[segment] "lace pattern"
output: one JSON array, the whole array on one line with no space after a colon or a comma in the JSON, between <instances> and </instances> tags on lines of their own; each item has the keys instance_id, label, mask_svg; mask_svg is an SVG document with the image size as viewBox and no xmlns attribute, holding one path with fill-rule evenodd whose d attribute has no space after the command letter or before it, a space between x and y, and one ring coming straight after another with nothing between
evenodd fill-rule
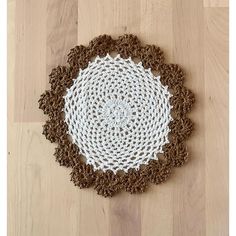
<instances>
[{"instance_id":1,"label":"lace pattern","mask_svg":"<svg viewBox=\"0 0 236 236\"><path fill-rule=\"evenodd\" d=\"M184 86L185 74L179 65L166 63L161 49L154 45L142 45L137 36L126 34L114 39L108 35L100 35L89 42L88 46L81 45L72 48L68 56L68 65L55 67L49 76L50 88L42 94L39 100L39 107L49 117L43 127L43 133L50 142L57 144L55 152L56 161L63 166L72 168L71 181L80 188L87 188L93 186L97 193L105 197L110 197L122 190L132 193L141 193L147 190L149 183L158 184L162 183L169 178L174 167L180 167L190 158L185 142L190 136L193 130L193 122L186 116L191 110L195 101L194 94ZM128 63L127 72L134 73L138 79L136 81L130 76L123 75L117 79L121 81L123 90L117 82L112 88L112 84L107 78L100 78L104 76L92 60L96 57L100 64L106 56L110 64L113 59L106 55L114 52L119 54L118 65ZM121 130L127 128L127 124L134 124L137 128L138 118L137 113L139 108L145 109L141 112L141 122L143 126L138 129L133 128L129 131L130 136ZM94 79L89 81L82 77L86 73L94 73L96 69L100 71ZM136 143L133 147L124 148L125 143L117 141L122 133L129 144ZM141 60L140 66L134 64L134 68L130 69L132 61ZM72 89L76 87L84 96L76 95ZM102 92L109 92L112 97L104 99ZM99 126L105 129L101 132L97 130ZM162 131L158 133L158 123ZM138 153L133 156L135 148ZM145 151L145 155L141 152L143 147ZM139 107L138 104L145 104L145 106ZM96 123L96 127L88 123ZM121 99L124 94L127 99ZM110 155L112 150L116 155ZM154 77L153 73L161 77ZM115 74L121 75L124 71ZM130 162L131 156L135 158ZM95 108L100 104L100 109ZM146 103L149 99L152 103ZM85 109L90 105L91 109ZM132 113L137 111L136 116ZM109 135L106 131L111 130ZM142 103L138 98L143 99ZM154 153L158 154L153 158ZM114 162L118 163L113 167ZM148 133L144 133L147 128ZM103 146L107 143L108 147ZM111 148L115 145L116 149ZM144 159L140 158L139 153ZM112 139L114 134L116 138ZM143 161L147 163L142 165Z\"/></svg>"},{"instance_id":2,"label":"lace pattern","mask_svg":"<svg viewBox=\"0 0 236 236\"><path fill-rule=\"evenodd\" d=\"M113 59L108 53L107 56L102 58L97 56L94 62L90 63L86 69L80 71L78 76L74 81L73 85L69 88L65 97L65 119L68 126L69 133L74 143L79 147L81 154L86 157L86 163L92 165L94 169L103 171L110 170L116 173L119 169L126 172L133 168L138 170L141 164L146 164L152 159L157 160L157 154L163 153L163 146L168 143L169 123L172 119L170 113L171 109L170 100L171 95L166 86L163 86L160 81L160 76L155 77L149 69L144 69L141 63L135 64L130 58L122 59L119 54Z\"/></svg>"}]
</instances>

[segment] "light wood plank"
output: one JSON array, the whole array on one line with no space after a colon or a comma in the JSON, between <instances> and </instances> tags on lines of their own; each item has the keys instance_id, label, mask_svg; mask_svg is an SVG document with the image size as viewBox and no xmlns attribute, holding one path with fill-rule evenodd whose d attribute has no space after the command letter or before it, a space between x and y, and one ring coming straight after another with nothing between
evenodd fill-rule
<instances>
[{"instance_id":1,"label":"light wood plank","mask_svg":"<svg viewBox=\"0 0 236 236\"><path fill-rule=\"evenodd\" d=\"M190 116L195 124L196 131L194 133L191 139L187 142L191 155L189 163L187 165L176 171L176 175L173 179L174 183L173 193L174 205L173 211L174 217L173 229L174 235L178 235L185 236L189 235L198 236L205 235L205 168L205 138L204 131L205 127L204 116L205 111L204 100L205 91L204 82L204 35L204 22L203 5L201 1L197 0L175 0L173 3L173 17L174 49L173 55L174 61L185 68L186 74L186 86L192 89L196 95L196 102L195 107Z\"/></svg>"},{"instance_id":2,"label":"light wood plank","mask_svg":"<svg viewBox=\"0 0 236 236\"><path fill-rule=\"evenodd\" d=\"M173 28L172 15L172 1L166 0L167 1L141 0L141 12L142 20L140 26L140 35L144 43L153 44L160 46L165 53L165 57L167 62L171 62L172 60L173 33L172 26ZM172 197L173 187L171 178L168 182L158 186L150 186L149 192L141 197L141 213L142 231L142 235L162 235L164 232L166 236L173 234L173 218L172 214L173 208L173 195Z\"/></svg>"},{"instance_id":3,"label":"light wood plank","mask_svg":"<svg viewBox=\"0 0 236 236\"><path fill-rule=\"evenodd\" d=\"M71 1L63 0L48 0L47 9L47 33L46 46L47 50L46 54L47 72L46 70L47 76L51 72L52 68L53 68L59 65L65 65L67 59L67 55L70 49L77 45L77 35L78 29L77 25L78 15L78 4L77 0L69 0ZM46 78L48 82L48 77L46 77Z\"/></svg>"},{"instance_id":4,"label":"light wood plank","mask_svg":"<svg viewBox=\"0 0 236 236\"><path fill-rule=\"evenodd\" d=\"M83 191L76 188L69 182L70 176L69 177L70 170L59 166L54 162L53 154L55 145L49 144L41 134L41 123L30 124L16 124L11 127L9 134L9 159L8 164L12 167L8 173L8 181L16 183L10 186L9 191L9 219L11 219L11 225L9 235L22 235L26 236L31 235L60 235L107 235L106 231L109 226L104 227L103 221L106 222L108 217L104 206L109 199L100 198L97 202L97 195L92 191ZM39 153L37 145L42 145L44 148ZM82 208L86 206L86 211L81 215ZM96 218L96 222L93 221L92 214Z\"/></svg>"},{"instance_id":5,"label":"light wood plank","mask_svg":"<svg viewBox=\"0 0 236 236\"><path fill-rule=\"evenodd\" d=\"M14 80L15 80L15 94L14 117L15 122L33 122L41 120L43 116L41 111L38 108L37 102L41 91L45 89L46 81L46 20L47 16L46 12L47 4L47 0L36 1L32 0L16 0L16 6L15 27L16 33L15 40L16 60Z\"/></svg>"},{"instance_id":6,"label":"light wood plank","mask_svg":"<svg viewBox=\"0 0 236 236\"><path fill-rule=\"evenodd\" d=\"M173 226L173 212L174 200L172 192L173 192L173 182L170 178L167 182L157 186L151 185L149 191L142 196L142 209L141 213L142 235L146 236L147 235L155 236L156 235L161 235L170 236L174 235Z\"/></svg>"},{"instance_id":7,"label":"light wood plank","mask_svg":"<svg viewBox=\"0 0 236 236\"><path fill-rule=\"evenodd\" d=\"M209 8L205 10L205 91L205 102L206 106L205 117L206 147L205 145L206 161L206 215L207 235L228 235L228 168L228 117L228 68L228 9L220 8Z\"/></svg>"},{"instance_id":8,"label":"light wood plank","mask_svg":"<svg viewBox=\"0 0 236 236\"><path fill-rule=\"evenodd\" d=\"M108 34L112 35L116 37L125 33L132 33L139 34L140 22L141 22L140 13L140 1L136 0L128 0L130 1L122 0L119 1L115 0L99 0L95 1L91 0L84 1L82 0L78 0L78 43L81 44L88 45L88 42L95 37L101 34Z\"/></svg>"},{"instance_id":9,"label":"light wood plank","mask_svg":"<svg viewBox=\"0 0 236 236\"><path fill-rule=\"evenodd\" d=\"M16 61L15 48L15 36L16 38L15 29L15 18L16 4L15 0L9 0L7 6L8 11L7 20L7 38L8 36L7 49L8 54L7 57L7 72L8 76L7 93L8 97L7 104L8 108L7 113L7 118L8 122L14 122L14 109L11 108L14 107L14 91L15 85L14 81L15 75L15 65Z\"/></svg>"},{"instance_id":10,"label":"light wood plank","mask_svg":"<svg viewBox=\"0 0 236 236\"><path fill-rule=\"evenodd\" d=\"M142 20L140 22L140 36L144 43L149 44L154 44L160 47L164 52L166 61L171 62L172 58L173 34L172 2L171 0L162 1L148 0L141 0L141 16Z\"/></svg>"},{"instance_id":11,"label":"light wood plank","mask_svg":"<svg viewBox=\"0 0 236 236\"><path fill-rule=\"evenodd\" d=\"M229 7L229 0L203 0L204 4L204 7Z\"/></svg>"},{"instance_id":12,"label":"light wood plank","mask_svg":"<svg viewBox=\"0 0 236 236\"><path fill-rule=\"evenodd\" d=\"M30 236L47 236L56 235L60 236L69 235L107 235L106 229L109 227L104 227L103 222L106 222L107 213L104 209L104 203L109 200L100 197L99 202L95 191L82 191L77 188L70 182L69 169L61 167L55 162L53 155L55 145L50 144L41 134L42 128L42 123L12 124L9 134L9 148L8 163L9 167L8 176L8 183L15 183L9 185L8 191L9 195L9 219L11 220L9 228L9 235ZM95 223L93 220L93 214L97 220ZM86 211L82 211L86 206Z\"/></svg>"},{"instance_id":13,"label":"light wood plank","mask_svg":"<svg viewBox=\"0 0 236 236\"><path fill-rule=\"evenodd\" d=\"M110 224L109 227L109 235L114 236L126 235L135 236L141 236L141 229L142 225L141 218L140 195L134 195L130 196L130 194L126 193L121 193L121 194L114 198L110 200L109 219Z\"/></svg>"},{"instance_id":14,"label":"light wood plank","mask_svg":"<svg viewBox=\"0 0 236 236\"><path fill-rule=\"evenodd\" d=\"M228 35L228 8L222 8L227 4L227 0L159 0L101 0L95 1L69 0L44 0L37 2L30 0L8 0L8 151L8 235L12 236L63 235L95 236L133 235L137 236L176 235L207 235L228 235ZM55 145L51 144L41 135L42 123L46 118L38 108L37 101L40 95L48 86L48 75L53 67L65 63L67 54L70 48L77 44L87 44L93 37L106 33L115 37L124 33L133 33L139 36L143 43L156 44L164 50L168 62L178 63L187 71L186 86L192 89L196 95L197 102L193 111L190 115L196 126L196 131L188 142L191 159L187 165L175 170L169 181L159 186L151 186L147 193L139 195L131 195L124 193L107 200L97 195L93 189L81 190L75 187L69 181L70 170L59 166L54 160L53 154Z\"/></svg>"}]
</instances>

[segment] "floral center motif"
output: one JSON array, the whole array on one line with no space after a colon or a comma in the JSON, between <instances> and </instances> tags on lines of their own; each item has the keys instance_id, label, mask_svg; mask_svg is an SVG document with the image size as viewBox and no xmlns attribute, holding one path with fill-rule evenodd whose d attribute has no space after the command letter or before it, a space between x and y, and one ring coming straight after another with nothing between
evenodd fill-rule
<instances>
[{"instance_id":1,"label":"floral center motif","mask_svg":"<svg viewBox=\"0 0 236 236\"><path fill-rule=\"evenodd\" d=\"M126 125L128 122L130 118L131 114L131 109L129 105L121 100L109 100L104 106L102 113L102 115L104 119L104 124L110 126L117 128L120 128Z\"/></svg>"}]
</instances>

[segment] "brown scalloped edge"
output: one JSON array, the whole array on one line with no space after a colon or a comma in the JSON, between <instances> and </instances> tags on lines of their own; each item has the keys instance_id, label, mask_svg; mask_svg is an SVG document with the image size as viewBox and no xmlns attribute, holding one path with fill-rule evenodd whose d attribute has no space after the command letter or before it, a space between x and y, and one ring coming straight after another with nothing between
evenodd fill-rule
<instances>
[{"instance_id":1,"label":"brown scalloped edge","mask_svg":"<svg viewBox=\"0 0 236 236\"><path fill-rule=\"evenodd\" d=\"M142 45L137 37L131 34L127 34L119 37L115 40L110 35L100 35L92 40L87 47L82 45L73 48L68 55L68 66L59 66L53 69L49 76L50 80L51 89L43 93L39 100L39 106L49 118L43 127L43 133L47 139L54 143L58 144L54 154L60 165L72 168L71 179L75 185L81 188L87 188L93 186L97 193L105 197L110 197L122 190L132 193L143 193L147 188L149 182L156 184L160 184L167 180L171 173L173 168L182 166L188 159L188 154L185 140L189 137L193 130L193 124L190 119L186 117L187 113L191 110L195 100L193 93L183 85L185 76L183 71L177 64L166 64L164 60L164 55L160 48L154 45ZM100 171L94 171L91 165L85 164L84 159L80 154L77 146L70 141L67 124L64 121L63 111L64 103L63 97L67 89L73 84L73 80L77 77L79 70L87 67L90 60L97 55L104 56L112 52L116 52L123 58L131 57L133 59L137 58L141 60L142 64L145 68L150 68L161 76L161 82L170 89L173 96L171 97L172 113L173 120L170 124L171 131L169 136L170 142L164 146L164 153L163 157L156 160L151 160L148 164L143 166L138 170L131 169L126 173L119 173L115 174L111 171L102 172Z\"/></svg>"}]
</instances>

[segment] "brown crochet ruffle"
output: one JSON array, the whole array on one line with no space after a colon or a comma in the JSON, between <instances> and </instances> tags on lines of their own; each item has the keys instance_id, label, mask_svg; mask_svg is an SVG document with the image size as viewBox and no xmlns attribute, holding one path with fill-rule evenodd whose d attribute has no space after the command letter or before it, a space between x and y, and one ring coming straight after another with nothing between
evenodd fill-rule
<instances>
[{"instance_id":1,"label":"brown crochet ruffle","mask_svg":"<svg viewBox=\"0 0 236 236\"><path fill-rule=\"evenodd\" d=\"M92 166L81 162L80 163L76 163L78 164L74 166L72 171L71 174L71 179L74 183L76 187L77 186L81 188L87 188L94 184L94 182L96 179L96 174L94 171Z\"/></svg>"},{"instance_id":2,"label":"brown crochet ruffle","mask_svg":"<svg viewBox=\"0 0 236 236\"><path fill-rule=\"evenodd\" d=\"M58 163L63 166L72 168L71 179L75 185L81 188L87 188L93 186L97 193L106 197L110 197L122 190L132 193L143 193L148 187L148 183L160 184L167 180L171 174L173 167L181 167L189 158L185 141L189 137L193 130L193 124L189 118L187 118L187 113L191 110L195 100L193 93L183 85L185 76L183 71L177 64L166 64L164 60L164 55L160 48L153 45L142 45L137 37L131 34L127 34L114 39L108 35L101 35L92 40L87 47L82 45L73 48L68 55L68 66L59 66L53 69L49 76L50 90L44 92L39 99L39 107L49 118L43 127L43 133L49 141L58 144L54 154ZM67 125L64 121L64 115L63 111L64 105L64 96L67 88L73 85L73 80L77 77L79 70L87 67L90 60L97 56L106 56L106 53L116 52L124 58L138 58L142 63L145 68L149 68L161 75L161 82L166 85L171 89L172 96L170 101L172 106L173 120L170 124L171 131L169 136L170 142L164 146L164 155L157 160L152 160L148 164L143 166L138 170L131 169L126 173L119 173L115 174L111 171L102 172L100 171L94 171L91 165L85 164L84 157L80 155L79 149L76 145L72 143L68 134L68 129Z\"/></svg>"}]
</instances>

